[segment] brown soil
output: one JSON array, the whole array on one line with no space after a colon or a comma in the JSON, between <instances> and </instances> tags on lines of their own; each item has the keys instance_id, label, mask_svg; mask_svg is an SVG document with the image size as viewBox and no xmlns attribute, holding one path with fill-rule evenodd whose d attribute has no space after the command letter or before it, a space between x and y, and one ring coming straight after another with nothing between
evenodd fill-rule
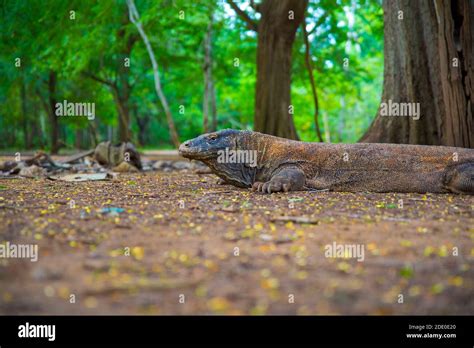
<instances>
[{"instance_id":1,"label":"brown soil","mask_svg":"<svg viewBox=\"0 0 474 348\"><path fill-rule=\"evenodd\" d=\"M0 179L0 242L39 244L39 261L0 258L0 314L205 314L214 313L237 314L474 314L474 238L473 197L460 195L305 192L265 195L234 187L216 185L216 176L195 174L190 171L122 174L114 181L70 183L40 179ZM364 247L364 260L325 257L325 245L340 244L358 244ZM126 209L116 217L99 213L102 207L118 207ZM300 216L309 222L271 221L281 216Z\"/></svg>"}]
</instances>

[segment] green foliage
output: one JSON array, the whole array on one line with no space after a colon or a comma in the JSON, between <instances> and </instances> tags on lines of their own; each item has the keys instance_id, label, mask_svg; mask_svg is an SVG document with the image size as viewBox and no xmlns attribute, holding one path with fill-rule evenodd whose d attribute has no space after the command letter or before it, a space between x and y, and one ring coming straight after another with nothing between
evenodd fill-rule
<instances>
[{"instance_id":1,"label":"green foliage","mask_svg":"<svg viewBox=\"0 0 474 348\"><path fill-rule=\"evenodd\" d=\"M119 72L128 40L133 40L130 55L130 67L126 78L131 87L129 102L133 142L141 142L144 147L170 147L170 143L164 111L155 93L151 63L144 44L130 20L125 0L109 1L7 0L0 3L0 148L48 147L50 125L47 112L49 72L54 71L57 75L56 99L74 102L95 102L96 118L92 123L83 117L59 118L60 136L67 147L75 147L79 135L85 148L92 145L91 129L95 128L99 139L117 138L118 112L111 88L90 76L124 85ZM154 2L135 1L144 27L149 37L159 65L161 82L182 140L202 134L202 111L204 87L203 61L204 55L203 42L211 15L213 19L212 33L213 71L217 104L218 128L252 128L255 98L257 37L225 2L202 0L163 0ZM310 37L311 53L319 100L320 126L324 131L323 114L327 116L328 131L333 142L356 142L375 116L381 93L383 66L383 21L380 1L352 0L317 0L310 2L306 22ZM295 124L301 139L315 141L314 105L304 58L304 44L300 27L294 46L293 56L292 101L295 111ZM343 69L344 58L349 58L349 69ZM21 58L21 67L15 66L15 58ZM239 58L239 67L234 66L234 58ZM140 121L144 126L140 139ZM184 106L184 113L180 113L180 106Z\"/></svg>"},{"instance_id":2,"label":"green foliage","mask_svg":"<svg viewBox=\"0 0 474 348\"><path fill-rule=\"evenodd\" d=\"M319 103L319 122L321 130L324 131L323 114L327 116L331 142L356 142L364 133L375 115L380 100L383 74L383 27L381 6L378 2L368 1L340 1L322 0L318 2L311 2L308 10L309 14L307 21L315 79ZM292 100L295 107L295 125L302 139L308 141L317 141L314 120L314 106L308 74L304 61L304 48L302 36L300 34L294 46L294 71L292 89ZM353 18L353 22L349 22L349 18ZM344 63L348 64L346 69Z\"/></svg>"}]
</instances>

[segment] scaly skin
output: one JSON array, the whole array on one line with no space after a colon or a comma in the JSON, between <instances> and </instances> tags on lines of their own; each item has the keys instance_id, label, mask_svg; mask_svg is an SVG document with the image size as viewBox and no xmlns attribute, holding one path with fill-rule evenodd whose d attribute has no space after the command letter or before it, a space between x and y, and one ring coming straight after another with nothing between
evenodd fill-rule
<instances>
[{"instance_id":1,"label":"scaly skin","mask_svg":"<svg viewBox=\"0 0 474 348\"><path fill-rule=\"evenodd\" d=\"M225 182L240 187L250 187L254 190L267 193L308 189L354 192L366 191L377 192L459 193L474 194L474 149L439 146L387 144L369 144L365 143L347 144L311 143L295 141L249 131L239 131L230 129L202 135L182 144L179 149L182 156L204 162L218 176ZM219 163L218 158L219 152L226 149L233 150L257 151L257 166L253 167L244 163Z\"/></svg>"}]
</instances>

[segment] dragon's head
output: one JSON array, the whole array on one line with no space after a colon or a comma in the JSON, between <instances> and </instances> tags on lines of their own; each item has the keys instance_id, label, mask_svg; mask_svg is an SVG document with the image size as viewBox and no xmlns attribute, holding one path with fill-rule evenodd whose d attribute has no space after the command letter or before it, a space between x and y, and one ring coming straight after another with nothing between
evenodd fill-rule
<instances>
[{"instance_id":1,"label":"dragon's head","mask_svg":"<svg viewBox=\"0 0 474 348\"><path fill-rule=\"evenodd\" d=\"M250 187L254 181L257 170L257 153L256 149L250 149L251 142L248 135L252 132L228 129L220 131L204 134L196 138L186 141L179 147L179 151L182 156L189 159L199 160L204 163L217 175L226 181L240 187Z\"/></svg>"},{"instance_id":2,"label":"dragon's head","mask_svg":"<svg viewBox=\"0 0 474 348\"><path fill-rule=\"evenodd\" d=\"M236 141L239 135L242 131L230 129L204 134L187 141L180 145L179 152L183 157L202 161L211 160L218 157L220 152L228 149L233 150L236 146Z\"/></svg>"}]
</instances>

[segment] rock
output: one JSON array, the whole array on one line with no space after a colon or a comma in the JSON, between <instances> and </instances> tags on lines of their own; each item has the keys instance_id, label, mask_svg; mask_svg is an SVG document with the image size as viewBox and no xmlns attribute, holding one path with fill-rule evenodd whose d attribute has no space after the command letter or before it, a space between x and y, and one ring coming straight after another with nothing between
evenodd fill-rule
<instances>
[{"instance_id":1,"label":"rock","mask_svg":"<svg viewBox=\"0 0 474 348\"><path fill-rule=\"evenodd\" d=\"M42 168L35 165L30 165L32 166L22 168L19 173L19 176L30 178L41 177L45 175L46 171Z\"/></svg>"},{"instance_id":2,"label":"rock","mask_svg":"<svg viewBox=\"0 0 474 348\"><path fill-rule=\"evenodd\" d=\"M153 169L156 170L162 170L167 165L166 161L164 161L158 160L160 161L156 161L152 166Z\"/></svg>"},{"instance_id":3,"label":"rock","mask_svg":"<svg viewBox=\"0 0 474 348\"><path fill-rule=\"evenodd\" d=\"M0 162L0 171L9 171L13 169L17 166L18 163L14 161L6 161L4 162Z\"/></svg>"},{"instance_id":4,"label":"rock","mask_svg":"<svg viewBox=\"0 0 474 348\"><path fill-rule=\"evenodd\" d=\"M177 170L191 169L192 165L190 162L180 161L178 161L173 163L173 168Z\"/></svg>"},{"instance_id":5,"label":"rock","mask_svg":"<svg viewBox=\"0 0 474 348\"><path fill-rule=\"evenodd\" d=\"M117 166L111 169L115 172L125 173L128 172L139 172L138 168L128 162L122 162Z\"/></svg>"}]
</instances>

